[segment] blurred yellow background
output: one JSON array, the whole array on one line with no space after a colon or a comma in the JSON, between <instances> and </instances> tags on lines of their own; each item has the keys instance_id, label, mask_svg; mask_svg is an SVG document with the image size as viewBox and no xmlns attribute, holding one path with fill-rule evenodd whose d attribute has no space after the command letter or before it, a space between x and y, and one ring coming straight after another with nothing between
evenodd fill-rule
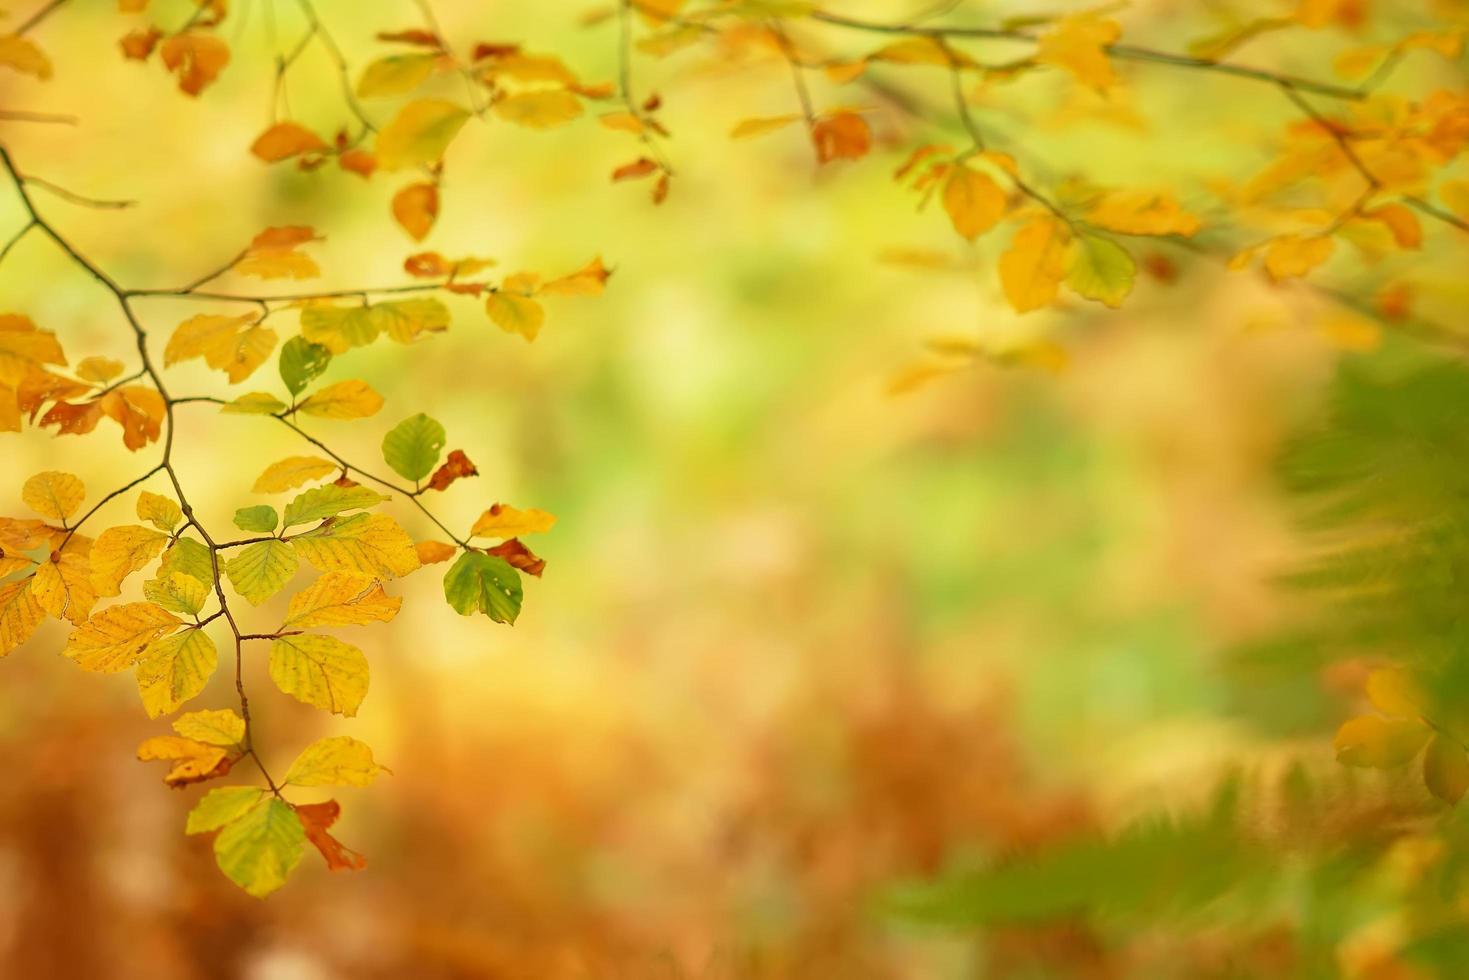
<instances>
[{"instance_id":1,"label":"blurred yellow background","mask_svg":"<svg viewBox=\"0 0 1469 980\"><path fill-rule=\"evenodd\" d=\"M555 301L534 345L495 329L474 299L454 296L451 331L411 348L382 344L337 358L325 380L365 377L388 401L374 420L310 425L346 459L377 462L382 432L415 411L438 418L481 470L435 503L455 528L496 500L553 511L560 523L535 545L549 563L514 629L456 615L442 602L440 565L407 578L397 620L350 636L370 657L373 687L357 719L329 717L274 692L261 662L247 668L261 751L278 765L320 733L365 739L394 776L343 794L342 840L369 856L366 872L331 876L312 854L284 890L258 903L216 873L206 841L180 833L196 790L165 791L132 751L150 733L130 678L85 676L63 658L55 622L0 664L0 975L15 977L941 978L1002 975L1006 944L894 922L877 909L886 888L971 856L1020 851L1203 798L1233 764L1271 767L1285 754L1330 767L1330 718L1281 740L1241 722L1220 655L1284 615L1268 580L1297 549L1269 470L1287 432L1312 410L1342 351L1316 299L1170 253L1182 276L1143 279L1125 312L1080 305L1019 318L1000 299L992 270L1001 239L966 246L890 178L907 147L944 134L944 111L916 121L879 90L817 88L822 102L868 105L880 145L868 160L819 169L798 130L732 143L727 131L742 118L793 111L787 68L776 60L718 65L696 54L635 63L639 88L661 93L677 177L663 206L607 175L639 152L633 139L585 122L546 133L472 123L447 160L443 217L425 245L445 254L494 256L502 270L570 271L597 254L615 271L602 298ZM24 169L92 197L137 199L134 209L96 213L38 193L45 215L124 284L169 287L223 262L264 226L311 224L326 288L399 283L411 244L389 219L393 179L261 165L246 149L271 118L271 4L239 0L223 29L235 58L201 99L183 98L157 65L123 61L116 41L129 25L106 3L61 10L36 34L56 63L52 82L0 79L5 104L78 115L78 126L4 125L3 139ZM1043 178L1170 186L1187 205L1208 209L1211 182L1250 173L1292 110L1275 91L1141 66L1110 104L1040 80L978 93L979 111ZM0 263L0 305L60 334L70 354L127 357L132 341L109 296L36 235ZM180 407L178 464L206 525L226 528L260 468L301 448L280 426L195 405ZM504 41L558 54L591 82L615 77L615 26L581 23L593 1L436 2L454 43ZM4 437L0 513L20 515L20 482L41 468L76 471L94 499L153 464L108 433L74 439L33 429ZM931 338L959 336L1001 348L1045 337L1068 351L1063 373L982 365L894 398L886 385ZM1234 941L1114 955L1062 930L1035 940L1067 976L1172 976L1157 964L1210 966L1247 953ZM356 66L372 58L375 32L418 25L412 3L321 0L319 10ZM331 64L315 49L288 76L292 114L328 133L346 121ZM1157 1L1128 9L1128 32L1175 49L1211 24L1197 5ZM159 299L138 302L154 340L209 304ZM888 77L919 104L943 105L945 78L909 69ZM220 394L222 380L197 362L169 370L174 394ZM1269 38L1251 56L1305 72L1326 70ZM920 5L876 0L842 10L897 20ZM223 666L197 707L232 704L232 678ZM273 4L275 38L294 38L301 24L288 4ZM418 539L433 536L411 507L388 507ZM23 220L13 196L0 194L0 232ZM819 39L849 53L870 42L834 32ZM285 594L248 616L264 625L283 609ZM274 387L266 369L241 390Z\"/></svg>"}]
</instances>

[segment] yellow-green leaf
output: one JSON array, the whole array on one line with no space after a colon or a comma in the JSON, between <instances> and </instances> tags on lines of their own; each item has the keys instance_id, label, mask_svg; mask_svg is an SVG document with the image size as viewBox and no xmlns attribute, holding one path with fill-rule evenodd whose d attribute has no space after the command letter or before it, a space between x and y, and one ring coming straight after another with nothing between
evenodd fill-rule
<instances>
[{"instance_id":1,"label":"yellow-green leaf","mask_svg":"<svg viewBox=\"0 0 1469 980\"><path fill-rule=\"evenodd\" d=\"M258 606L280 591L295 575L300 563L290 544L275 538L244 546L238 554L225 563L224 572L234 589L253 605Z\"/></svg>"},{"instance_id":2,"label":"yellow-green leaf","mask_svg":"<svg viewBox=\"0 0 1469 980\"><path fill-rule=\"evenodd\" d=\"M376 148L379 166L387 172L437 162L469 117L470 113L458 105L442 100L417 100L407 104L377 135Z\"/></svg>"},{"instance_id":3,"label":"yellow-green leaf","mask_svg":"<svg viewBox=\"0 0 1469 980\"><path fill-rule=\"evenodd\" d=\"M1458 802L1469 788L1469 757L1463 747L1441 734L1435 734L1429 744L1424 759L1424 775L1425 785L1435 796L1452 806Z\"/></svg>"},{"instance_id":4,"label":"yellow-green leaf","mask_svg":"<svg viewBox=\"0 0 1469 980\"><path fill-rule=\"evenodd\" d=\"M187 834L204 833L219 829L239 819L263 801L266 791L261 787L231 786L211 789L189 813L185 829Z\"/></svg>"},{"instance_id":5,"label":"yellow-green leaf","mask_svg":"<svg viewBox=\"0 0 1469 980\"><path fill-rule=\"evenodd\" d=\"M217 863L223 873L253 897L263 897L279 888L301 859L306 841L304 827L291 807L279 799L271 798L262 803L246 810L243 815L224 826L215 840L214 849Z\"/></svg>"},{"instance_id":6,"label":"yellow-green leaf","mask_svg":"<svg viewBox=\"0 0 1469 980\"><path fill-rule=\"evenodd\" d=\"M269 657L269 674L279 689L305 703L348 717L354 716L368 689L369 671L366 658L358 648L330 636L303 634L279 637L272 644Z\"/></svg>"},{"instance_id":7,"label":"yellow-green leaf","mask_svg":"<svg viewBox=\"0 0 1469 980\"><path fill-rule=\"evenodd\" d=\"M1136 263L1129 252L1110 238L1085 232L1074 241L1066 283L1079 295L1113 308L1120 307L1133 288L1136 272Z\"/></svg>"},{"instance_id":8,"label":"yellow-green leaf","mask_svg":"<svg viewBox=\"0 0 1469 980\"><path fill-rule=\"evenodd\" d=\"M146 649L136 666L135 675L141 700L150 718L170 713L202 692L217 666L217 651L213 640L201 629L191 628L157 640Z\"/></svg>"}]
</instances>

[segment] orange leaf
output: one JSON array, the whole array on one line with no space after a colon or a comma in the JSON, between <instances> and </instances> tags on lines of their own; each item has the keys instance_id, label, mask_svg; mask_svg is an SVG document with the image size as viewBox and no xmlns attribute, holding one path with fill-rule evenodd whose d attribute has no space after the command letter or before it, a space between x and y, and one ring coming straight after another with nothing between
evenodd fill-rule
<instances>
[{"instance_id":1,"label":"orange leaf","mask_svg":"<svg viewBox=\"0 0 1469 980\"><path fill-rule=\"evenodd\" d=\"M620 166L613 171L611 180L615 182L646 177L658 171L659 167L654 161L645 156L631 163Z\"/></svg>"},{"instance_id":2,"label":"orange leaf","mask_svg":"<svg viewBox=\"0 0 1469 980\"><path fill-rule=\"evenodd\" d=\"M180 89L191 96L196 96L216 79L221 70L227 65L230 59L230 50L225 42L210 34L190 32L169 37L163 44L161 54L165 67L177 74Z\"/></svg>"},{"instance_id":3,"label":"orange leaf","mask_svg":"<svg viewBox=\"0 0 1469 980\"><path fill-rule=\"evenodd\" d=\"M866 120L855 112L841 111L816 121L811 128L811 133L820 163L824 164L840 158L859 159L867 154L871 145L871 132Z\"/></svg>"},{"instance_id":4,"label":"orange leaf","mask_svg":"<svg viewBox=\"0 0 1469 980\"><path fill-rule=\"evenodd\" d=\"M328 146L316 134L295 122L282 122L271 126L252 143L250 150L252 154L266 162L275 162L305 153L324 151Z\"/></svg>"},{"instance_id":5,"label":"orange leaf","mask_svg":"<svg viewBox=\"0 0 1469 980\"><path fill-rule=\"evenodd\" d=\"M431 231L439 211L439 194L437 184L424 182L406 186L396 193L392 201L392 212L399 225L416 241L422 240Z\"/></svg>"},{"instance_id":6,"label":"orange leaf","mask_svg":"<svg viewBox=\"0 0 1469 980\"><path fill-rule=\"evenodd\" d=\"M333 799L321 803L296 805L294 809L308 839L324 857L330 870L362 870L368 863L363 855L343 845L328 833L329 828L335 823L340 814L340 805Z\"/></svg>"}]
</instances>

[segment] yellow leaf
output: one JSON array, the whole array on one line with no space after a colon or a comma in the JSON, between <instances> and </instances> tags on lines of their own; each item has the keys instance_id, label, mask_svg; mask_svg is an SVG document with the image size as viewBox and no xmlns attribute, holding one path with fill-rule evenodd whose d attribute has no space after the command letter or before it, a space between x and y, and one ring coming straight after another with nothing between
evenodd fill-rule
<instances>
[{"instance_id":1,"label":"yellow leaf","mask_svg":"<svg viewBox=\"0 0 1469 980\"><path fill-rule=\"evenodd\" d=\"M1419 720L1427 700L1423 691L1407 671L1400 668L1381 668L1368 675L1365 685L1365 691L1373 706L1390 717Z\"/></svg>"},{"instance_id":2,"label":"yellow leaf","mask_svg":"<svg viewBox=\"0 0 1469 980\"><path fill-rule=\"evenodd\" d=\"M279 637L271 645L268 668L271 677L281 691L305 703L348 717L354 716L368 689L369 673L367 660L359 649L330 636L303 634Z\"/></svg>"},{"instance_id":3,"label":"yellow leaf","mask_svg":"<svg viewBox=\"0 0 1469 980\"><path fill-rule=\"evenodd\" d=\"M1197 217L1185 211L1169 193L1138 190L1108 192L1090 210L1086 218L1088 223L1119 233L1133 235L1173 235L1192 236L1200 230L1201 224Z\"/></svg>"},{"instance_id":4,"label":"yellow leaf","mask_svg":"<svg viewBox=\"0 0 1469 980\"><path fill-rule=\"evenodd\" d=\"M205 780L228 772L227 753L225 749L178 736L155 736L142 743L138 750L138 758L143 761L165 760L175 763L163 779L168 786L181 786Z\"/></svg>"},{"instance_id":5,"label":"yellow leaf","mask_svg":"<svg viewBox=\"0 0 1469 980\"><path fill-rule=\"evenodd\" d=\"M507 332L520 334L528 341L534 341L544 322L544 308L534 299L500 290L490 294L486 301L486 310L492 321Z\"/></svg>"},{"instance_id":6,"label":"yellow leaf","mask_svg":"<svg viewBox=\"0 0 1469 980\"><path fill-rule=\"evenodd\" d=\"M450 102L439 100L417 100L407 104L378 134L376 148L379 166L386 170L391 171L437 162L469 117L468 111Z\"/></svg>"},{"instance_id":7,"label":"yellow leaf","mask_svg":"<svg viewBox=\"0 0 1469 980\"><path fill-rule=\"evenodd\" d=\"M50 79L52 73L52 66L50 60L41 49L28 39L13 34L0 37L0 64L21 73L31 75L42 80Z\"/></svg>"},{"instance_id":8,"label":"yellow leaf","mask_svg":"<svg viewBox=\"0 0 1469 980\"><path fill-rule=\"evenodd\" d=\"M471 536L511 538L533 533L547 532L554 526L556 519L551 513L535 508L520 510L508 505L496 503L479 517L471 531Z\"/></svg>"},{"instance_id":9,"label":"yellow leaf","mask_svg":"<svg viewBox=\"0 0 1469 980\"><path fill-rule=\"evenodd\" d=\"M115 605L101 611L73 631L63 653L84 669L92 672L109 673L127 668L138 662L149 645L179 625L180 619L151 602L135 602Z\"/></svg>"},{"instance_id":10,"label":"yellow leaf","mask_svg":"<svg viewBox=\"0 0 1469 980\"><path fill-rule=\"evenodd\" d=\"M645 127L641 119L637 116L630 112L623 111L605 114L599 117L598 121L604 127L611 130L639 134L643 132Z\"/></svg>"},{"instance_id":11,"label":"yellow leaf","mask_svg":"<svg viewBox=\"0 0 1469 980\"><path fill-rule=\"evenodd\" d=\"M394 618L401 604L401 598L387 596L381 583L371 576L351 571L329 571L318 578L311 586L291 598L282 629L302 630L318 626L364 625L371 622L387 622Z\"/></svg>"},{"instance_id":12,"label":"yellow leaf","mask_svg":"<svg viewBox=\"0 0 1469 980\"><path fill-rule=\"evenodd\" d=\"M182 513L178 504L173 500L149 491L143 491L137 501L136 512L139 519L146 520L161 530L172 533L182 519Z\"/></svg>"},{"instance_id":13,"label":"yellow leaf","mask_svg":"<svg viewBox=\"0 0 1469 980\"><path fill-rule=\"evenodd\" d=\"M77 366L75 370L77 377L87 381L103 384L120 375L124 369L122 362L111 358L96 356L83 359Z\"/></svg>"},{"instance_id":14,"label":"yellow leaf","mask_svg":"<svg viewBox=\"0 0 1469 980\"><path fill-rule=\"evenodd\" d=\"M1039 216L1024 226L1016 233L1010 247L999 259L999 271L1002 287L1013 308L1019 312L1028 312L1048 305L1056 299L1061 281L1067 276L1069 233L1064 224L1051 216Z\"/></svg>"},{"instance_id":15,"label":"yellow leaf","mask_svg":"<svg viewBox=\"0 0 1469 980\"><path fill-rule=\"evenodd\" d=\"M222 414L265 415L273 415L284 411L288 406L273 395L263 392L251 392L240 396L223 405L220 410Z\"/></svg>"},{"instance_id":16,"label":"yellow leaf","mask_svg":"<svg viewBox=\"0 0 1469 980\"><path fill-rule=\"evenodd\" d=\"M404 95L416 89L433 74L439 57L433 54L407 54L382 57L368 64L364 70L357 87L359 97L368 98Z\"/></svg>"},{"instance_id":17,"label":"yellow leaf","mask_svg":"<svg viewBox=\"0 0 1469 980\"><path fill-rule=\"evenodd\" d=\"M1271 278L1277 281L1289 278L1303 277L1327 260L1334 250L1334 240L1326 235L1314 236L1285 235L1271 240L1265 251L1264 266Z\"/></svg>"},{"instance_id":18,"label":"yellow leaf","mask_svg":"<svg viewBox=\"0 0 1469 980\"><path fill-rule=\"evenodd\" d=\"M740 121L730 132L730 139L746 139L760 136L786 127L802 119L799 114L788 114L773 117L753 118Z\"/></svg>"},{"instance_id":19,"label":"yellow leaf","mask_svg":"<svg viewBox=\"0 0 1469 980\"><path fill-rule=\"evenodd\" d=\"M411 539L390 516L373 513L360 513L336 520L324 526L292 538L291 543L298 555L322 572L337 570L353 571L383 579L406 575L419 567L417 552Z\"/></svg>"},{"instance_id":20,"label":"yellow leaf","mask_svg":"<svg viewBox=\"0 0 1469 980\"><path fill-rule=\"evenodd\" d=\"M271 126L253 141L250 152L265 162L276 162L303 154L322 152L328 149L327 144L313 132L294 122L282 122Z\"/></svg>"},{"instance_id":21,"label":"yellow leaf","mask_svg":"<svg viewBox=\"0 0 1469 980\"><path fill-rule=\"evenodd\" d=\"M1063 17L1053 29L1041 36L1035 58L1038 62L1061 68L1069 72L1080 82L1099 90L1104 90L1115 84L1116 78L1105 49L1118 40L1122 31L1117 23L1089 13L1082 13Z\"/></svg>"},{"instance_id":22,"label":"yellow leaf","mask_svg":"<svg viewBox=\"0 0 1469 980\"><path fill-rule=\"evenodd\" d=\"M269 465L256 480L252 488L255 493L275 493L284 492L329 475L338 469L338 465L328 460L314 456L292 456Z\"/></svg>"},{"instance_id":23,"label":"yellow leaf","mask_svg":"<svg viewBox=\"0 0 1469 980\"><path fill-rule=\"evenodd\" d=\"M85 498L85 487L81 480L72 474L56 471L46 471L30 477L22 487L22 499L28 507L47 518L63 521L76 511Z\"/></svg>"},{"instance_id":24,"label":"yellow leaf","mask_svg":"<svg viewBox=\"0 0 1469 980\"><path fill-rule=\"evenodd\" d=\"M173 726L178 735L204 744L228 748L242 745L246 732L244 719L232 709L217 709L187 713L174 721Z\"/></svg>"},{"instance_id":25,"label":"yellow leaf","mask_svg":"<svg viewBox=\"0 0 1469 980\"><path fill-rule=\"evenodd\" d=\"M963 237L971 241L992 228L1004 216L1008 197L995 181L987 175L958 163L951 168L943 189L942 199L944 207L956 231Z\"/></svg>"},{"instance_id":26,"label":"yellow leaf","mask_svg":"<svg viewBox=\"0 0 1469 980\"><path fill-rule=\"evenodd\" d=\"M1447 207L1462 219L1469 221L1469 181L1451 181L1443 184L1439 190L1439 195Z\"/></svg>"},{"instance_id":27,"label":"yellow leaf","mask_svg":"<svg viewBox=\"0 0 1469 980\"><path fill-rule=\"evenodd\" d=\"M600 296L604 290L605 284L611 273L605 267L600 257L593 260L585 267L572 274L548 281L536 291L541 295L564 296Z\"/></svg>"},{"instance_id":28,"label":"yellow leaf","mask_svg":"<svg viewBox=\"0 0 1469 980\"><path fill-rule=\"evenodd\" d=\"M92 582L92 571L88 553L91 545L91 540L76 534L60 553L55 553L39 564L31 585L31 590L42 607L53 617L66 619L74 624L80 624L86 620L98 597Z\"/></svg>"},{"instance_id":29,"label":"yellow leaf","mask_svg":"<svg viewBox=\"0 0 1469 980\"><path fill-rule=\"evenodd\" d=\"M366 787L385 769L374 761L371 748L364 743L350 737L336 736L322 739L307 747L292 763L285 776L285 783L300 786L343 786Z\"/></svg>"},{"instance_id":30,"label":"yellow leaf","mask_svg":"<svg viewBox=\"0 0 1469 980\"><path fill-rule=\"evenodd\" d=\"M226 372L231 383L241 382L261 365L274 349L278 337L272 329L253 322L254 317L201 314L184 321L176 328L164 351L165 366L202 356L210 367Z\"/></svg>"},{"instance_id":31,"label":"yellow leaf","mask_svg":"<svg viewBox=\"0 0 1469 980\"><path fill-rule=\"evenodd\" d=\"M268 228L255 236L243 255L233 266L234 272L266 279L286 278L305 279L320 275L320 269L312 258L299 250L300 246L319 239L312 228L301 226L283 226Z\"/></svg>"},{"instance_id":32,"label":"yellow leaf","mask_svg":"<svg viewBox=\"0 0 1469 980\"><path fill-rule=\"evenodd\" d=\"M1338 730L1334 743L1337 759L1344 764L1358 767L1391 768L1405 764L1422 749L1431 731L1420 722L1401 719L1390 719L1375 715L1368 715L1348 720Z\"/></svg>"},{"instance_id":33,"label":"yellow leaf","mask_svg":"<svg viewBox=\"0 0 1469 980\"><path fill-rule=\"evenodd\" d=\"M1451 806L1455 805L1469 788L1469 759L1464 748L1441 734L1436 734L1429 743L1424 759L1424 780L1427 787L1433 794Z\"/></svg>"},{"instance_id":34,"label":"yellow leaf","mask_svg":"<svg viewBox=\"0 0 1469 980\"><path fill-rule=\"evenodd\" d=\"M582 115L584 109L579 99L567 90L540 90L518 93L499 100L494 105L494 111L501 119L523 126L540 129L552 128L573 121Z\"/></svg>"},{"instance_id":35,"label":"yellow leaf","mask_svg":"<svg viewBox=\"0 0 1469 980\"><path fill-rule=\"evenodd\" d=\"M453 558L457 551L457 547L447 543L435 541L423 541L416 544L416 552L421 565L440 563Z\"/></svg>"},{"instance_id":36,"label":"yellow leaf","mask_svg":"<svg viewBox=\"0 0 1469 980\"><path fill-rule=\"evenodd\" d=\"M168 540L168 535L160 531L136 525L127 525L107 529L102 532L93 544L90 553L92 583L98 596L115 596L120 594L122 582L130 575L148 564L161 553Z\"/></svg>"},{"instance_id":37,"label":"yellow leaf","mask_svg":"<svg viewBox=\"0 0 1469 980\"><path fill-rule=\"evenodd\" d=\"M45 613L29 588L32 581L28 578L0 585L0 656L6 655L26 641L45 617Z\"/></svg>"},{"instance_id":38,"label":"yellow leaf","mask_svg":"<svg viewBox=\"0 0 1469 980\"><path fill-rule=\"evenodd\" d=\"M135 675L141 699L149 718L155 718L173 711L202 692L217 665L217 651L214 643L202 629L190 628L160 639L149 645L136 665Z\"/></svg>"},{"instance_id":39,"label":"yellow leaf","mask_svg":"<svg viewBox=\"0 0 1469 980\"><path fill-rule=\"evenodd\" d=\"M314 416L339 419L355 419L371 416L381 409L383 402L382 396L364 382L356 379L336 383L320 390L300 403L299 411Z\"/></svg>"},{"instance_id":40,"label":"yellow leaf","mask_svg":"<svg viewBox=\"0 0 1469 980\"><path fill-rule=\"evenodd\" d=\"M391 208L395 221L416 241L421 241L431 230L439 212L439 187L433 182L421 182L406 186L397 192L392 199Z\"/></svg>"}]
</instances>

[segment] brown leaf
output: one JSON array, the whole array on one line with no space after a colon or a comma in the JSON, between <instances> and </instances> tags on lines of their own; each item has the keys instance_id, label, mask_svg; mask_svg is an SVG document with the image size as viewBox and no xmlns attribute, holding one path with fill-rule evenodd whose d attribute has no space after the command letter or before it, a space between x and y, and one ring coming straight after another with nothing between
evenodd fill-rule
<instances>
[{"instance_id":1,"label":"brown leaf","mask_svg":"<svg viewBox=\"0 0 1469 980\"><path fill-rule=\"evenodd\" d=\"M230 50L225 42L210 34L191 32L172 36L163 43L161 55L166 68L177 74L180 89L191 96L197 96L202 90L213 82L230 60Z\"/></svg>"},{"instance_id":2,"label":"brown leaf","mask_svg":"<svg viewBox=\"0 0 1469 980\"><path fill-rule=\"evenodd\" d=\"M450 452L446 460L432 475L425 488L443 491L459 478L478 475L478 470L463 452L457 449Z\"/></svg>"}]
</instances>

